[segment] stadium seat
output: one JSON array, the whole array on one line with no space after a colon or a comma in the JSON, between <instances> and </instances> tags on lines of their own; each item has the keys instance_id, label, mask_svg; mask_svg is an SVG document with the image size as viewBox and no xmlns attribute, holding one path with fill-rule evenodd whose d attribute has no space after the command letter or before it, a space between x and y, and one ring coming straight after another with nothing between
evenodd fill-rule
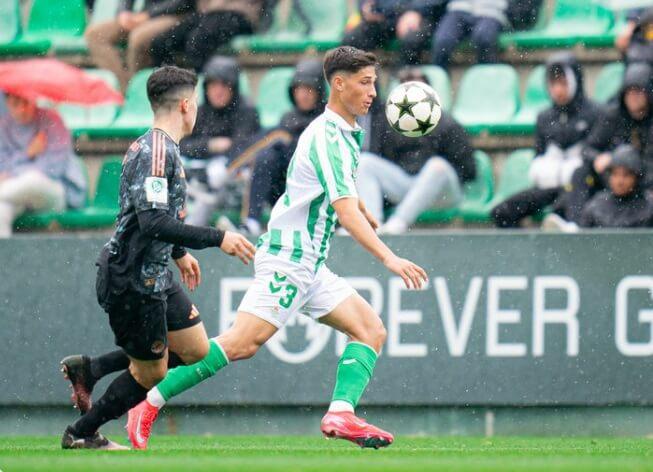
<instances>
[{"instance_id":1,"label":"stadium seat","mask_svg":"<svg viewBox=\"0 0 653 472\"><path fill-rule=\"evenodd\" d=\"M151 125L153 114L147 96L146 86L147 80L152 72L152 69L143 69L134 75L129 82L125 96L125 101L114 122L105 128L88 129L86 134L90 137L136 137L146 132Z\"/></svg>"},{"instance_id":2,"label":"stadium seat","mask_svg":"<svg viewBox=\"0 0 653 472\"><path fill-rule=\"evenodd\" d=\"M513 195L530 187L531 185L528 175L529 168L535 153L533 149L521 149L512 152L503 165L500 176L498 180L497 191L494 197L487 203L486 208L487 217L489 220L490 211L497 205Z\"/></svg>"},{"instance_id":3,"label":"stadium seat","mask_svg":"<svg viewBox=\"0 0 653 472\"><path fill-rule=\"evenodd\" d=\"M50 48L50 40L26 40L21 37L22 29L22 24L19 0L3 0L0 4L0 55L38 55L45 54Z\"/></svg>"},{"instance_id":4,"label":"stadium seat","mask_svg":"<svg viewBox=\"0 0 653 472\"><path fill-rule=\"evenodd\" d=\"M545 71L545 66L541 65L534 68L528 77L523 100L522 100L520 109L513 119L506 131L514 133L531 133L534 131L538 113L550 106L551 101L546 86Z\"/></svg>"},{"instance_id":5,"label":"stadium seat","mask_svg":"<svg viewBox=\"0 0 653 472\"><path fill-rule=\"evenodd\" d=\"M612 12L596 2L585 0L557 0L553 13L550 19L544 26L528 31L506 34L501 37L501 45L505 47L512 46L519 48L546 48L567 47L580 43L605 40L614 24L614 16Z\"/></svg>"},{"instance_id":6,"label":"stadium seat","mask_svg":"<svg viewBox=\"0 0 653 472\"><path fill-rule=\"evenodd\" d=\"M470 133L475 134L485 131L489 132L500 131L511 123L519 107L519 78L516 72L510 65L476 65L466 71L460 83L456 102L453 109L453 115Z\"/></svg>"},{"instance_id":7,"label":"stadium seat","mask_svg":"<svg viewBox=\"0 0 653 472\"><path fill-rule=\"evenodd\" d=\"M441 104L443 109L448 111L451 109L452 95L451 83L447 72L443 69L437 66L430 66L421 66L420 68L427 77L431 86L438 94L442 103ZM393 79L388 86L388 91L393 90L395 86L399 83L396 79Z\"/></svg>"},{"instance_id":8,"label":"stadium seat","mask_svg":"<svg viewBox=\"0 0 653 472\"><path fill-rule=\"evenodd\" d=\"M492 165L489 157L482 151L478 150L473 153L477 168L476 178L472 181L467 183L464 188L464 198L462 203L459 208L447 209L439 209L435 208L424 211L418 218L417 222L423 224L446 223L460 216L466 221L473 221L475 216L492 197L493 193L493 184Z\"/></svg>"},{"instance_id":9,"label":"stadium seat","mask_svg":"<svg viewBox=\"0 0 653 472\"><path fill-rule=\"evenodd\" d=\"M88 49L85 38L82 34L59 39L52 44L53 51L58 55L73 54L88 54ZM89 25L95 24L115 18L119 6L120 0L95 0L89 21Z\"/></svg>"},{"instance_id":10,"label":"stadium seat","mask_svg":"<svg viewBox=\"0 0 653 472\"><path fill-rule=\"evenodd\" d=\"M67 44L78 42L82 37L86 24L86 10L84 0L60 0L56 2L49 0L33 0L26 29L18 39L7 46L6 54L43 54L51 48L56 50L60 48L65 49Z\"/></svg>"},{"instance_id":11,"label":"stadium seat","mask_svg":"<svg viewBox=\"0 0 653 472\"><path fill-rule=\"evenodd\" d=\"M104 129L110 126L114 120L120 106L116 104L111 104L87 106L68 104L61 104L57 108L67 126L75 136L79 136L97 129ZM118 80L113 73L107 70L95 69L85 71L91 75L101 78L112 88L118 90L119 86Z\"/></svg>"},{"instance_id":12,"label":"stadium seat","mask_svg":"<svg viewBox=\"0 0 653 472\"><path fill-rule=\"evenodd\" d=\"M311 25L311 32L306 35L306 26L294 11L287 6L293 2L279 2L274 12L273 22L269 30L263 34L237 37L232 43L233 48L242 52L248 51L257 53L264 52L275 52L294 53L304 51L308 49L327 50L340 44L348 13L347 0L298 0Z\"/></svg>"},{"instance_id":13,"label":"stadium seat","mask_svg":"<svg viewBox=\"0 0 653 472\"><path fill-rule=\"evenodd\" d=\"M100 172L92 205L82 209L69 211L57 217L57 220L62 227L68 229L85 229L105 227L114 225L119 211L119 192L120 178L122 167L122 159L118 157L113 157L104 161Z\"/></svg>"},{"instance_id":14,"label":"stadium seat","mask_svg":"<svg viewBox=\"0 0 653 472\"><path fill-rule=\"evenodd\" d=\"M606 103L617 94L621 86L625 68L624 63L620 62L616 62L605 65L597 76L595 82L593 97L593 99L601 103Z\"/></svg>"},{"instance_id":15,"label":"stadium seat","mask_svg":"<svg viewBox=\"0 0 653 472\"><path fill-rule=\"evenodd\" d=\"M279 67L268 70L262 78L259 84L256 104L259 114L262 128L270 128L276 126L284 113L292 109L292 103L288 94L288 87L292 79L294 72L294 68L290 67Z\"/></svg>"}]
</instances>

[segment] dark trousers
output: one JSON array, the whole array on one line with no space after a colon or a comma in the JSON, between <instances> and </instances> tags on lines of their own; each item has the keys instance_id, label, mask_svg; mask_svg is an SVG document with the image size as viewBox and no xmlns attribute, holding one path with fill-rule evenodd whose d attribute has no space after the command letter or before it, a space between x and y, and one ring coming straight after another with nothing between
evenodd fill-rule
<instances>
[{"instance_id":1,"label":"dark trousers","mask_svg":"<svg viewBox=\"0 0 653 472\"><path fill-rule=\"evenodd\" d=\"M385 47L395 36L395 24L390 22L367 22L363 21L355 28L344 35L343 44L353 46L365 50L372 50ZM421 29L417 31L410 33L403 38L398 39L400 50L400 55L399 60L401 65L414 64L419 64L421 53L426 50L431 39L433 28L430 22L425 21Z\"/></svg>"},{"instance_id":2,"label":"dark trousers","mask_svg":"<svg viewBox=\"0 0 653 472\"><path fill-rule=\"evenodd\" d=\"M518 227L522 219L534 215L548 206L554 204L562 192L562 188L543 189L531 188L513 195L495 207L491 212L491 216L498 228L514 228Z\"/></svg>"},{"instance_id":3,"label":"dark trousers","mask_svg":"<svg viewBox=\"0 0 653 472\"><path fill-rule=\"evenodd\" d=\"M218 11L205 14L199 14L189 15L176 26L155 38L151 44L153 61L156 66L167 64L175 64L175 55L182 54L187 65L199 72L217 48L228 43L235 36L241 34L251 34L253 30L249 21L240 13L225 11Z\"/></svg>"},{"instance_id":4,"label":"dark trousers","mask_svg":"<svg viewBox=\"0 0 653 472\"><path fill-rule=\"evenodd\" d=\"M272 206L284 192L285 186L285 182L287 170L292 154L288 146L281 144L275 144L264 149L257 155L252 174L249 196L249 207L247 211L248 217L256 220L260 222L265 206L268 205Z\"/></svg>"},{"instance_id":5,"label":"dark trousers","mask_svg":"<svg viewBox=\"0 0 653 472\"><path fill-rule=\"evenodd\" d=\"M486 17L476 17L468 13L455 11L445 13L435 32L432 49L432 63L447 69L451 60L451 56L456 48L465 38L469 37L472 45L476 49L477 63L498 63L498 38L503 26L498 20Z\"/></svg>"}]
</instances>

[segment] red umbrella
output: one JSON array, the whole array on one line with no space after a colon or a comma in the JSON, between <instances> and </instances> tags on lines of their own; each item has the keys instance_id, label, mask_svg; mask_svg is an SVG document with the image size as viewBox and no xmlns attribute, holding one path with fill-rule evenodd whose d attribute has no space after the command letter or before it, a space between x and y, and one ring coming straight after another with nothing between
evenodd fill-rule
<instances>
[{"instance_id":1,"label":"red umbrella","mask_svg":"<svg viewBox=\"0 0 653 472\"><path fill-rule=\"evenodd\" d=\"M105 82L99 78L87 74L83 70L54 59L47 58L18 61L0 62L0 90L10 94L33 100L44 99L55 102L64 102L90 105L112 103L123 103L123 97L118 91L114 90Z\"/></svg>"}]
</instances>

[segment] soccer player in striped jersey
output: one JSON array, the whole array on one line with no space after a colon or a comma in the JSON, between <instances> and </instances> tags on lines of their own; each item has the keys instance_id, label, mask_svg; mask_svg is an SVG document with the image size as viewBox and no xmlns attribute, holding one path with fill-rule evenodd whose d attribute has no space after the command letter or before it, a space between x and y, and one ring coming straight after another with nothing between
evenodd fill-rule
<instances>
[{"instance_id":1,"label":"soccer player in striped jersey","mask_svg":"<svg viewBox=\"0 0 653 472\"><path fill-rule=\"evenodd\" d=\"M197 364L171 369L165 379L149 392L146 400L130 411L127 429L134 448L146 448L152 425L160 408L171 398L199 383L233 361L250 358L294 313L301 312L348 335L350 339L338 364L335 387L330 406L321 423L321 430L326 436L347 439L363 447L383 447L392 443L393 435L355 416L354 411L372 375L378 355L387 336L381 320L368 303L342 278L330 271L326 265L331 239L338 221L360 245L382 262L389 270L402 278L408 288L418 289L427 282L427 275L421 267L394 254L375 234L377 223L356 195L355 178L363 136L355 118L367 113L376 95L375 87L377 62L375 55L347 46L328 51L324 61L324 72L331 89L327 106L323 114L316 118L301 135L287 173L286 190L272 210L267 233L260 238L255 258L255 280L246 293L231 328L210 341L210 354Z\"/></svg>"}]
</instances>

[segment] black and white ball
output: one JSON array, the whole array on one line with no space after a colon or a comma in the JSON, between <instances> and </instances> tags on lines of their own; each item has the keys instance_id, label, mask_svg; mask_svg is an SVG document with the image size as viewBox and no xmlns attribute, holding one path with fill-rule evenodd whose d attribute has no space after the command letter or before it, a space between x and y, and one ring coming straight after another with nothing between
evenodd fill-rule
<instances>
[{"instance_id":1,"label":"black and white ball","mask_svg":"<svg viewBox=\"0 0 653 472\"><path fill-rule=\"evenodd\" d=\"M386 103L386 118L393 129L407 137L421 137L431 132L439 122L441 115L441 101L435 90L423 82L411 81L397 85L390 93Z\"/></svg>"}]
</instances>

